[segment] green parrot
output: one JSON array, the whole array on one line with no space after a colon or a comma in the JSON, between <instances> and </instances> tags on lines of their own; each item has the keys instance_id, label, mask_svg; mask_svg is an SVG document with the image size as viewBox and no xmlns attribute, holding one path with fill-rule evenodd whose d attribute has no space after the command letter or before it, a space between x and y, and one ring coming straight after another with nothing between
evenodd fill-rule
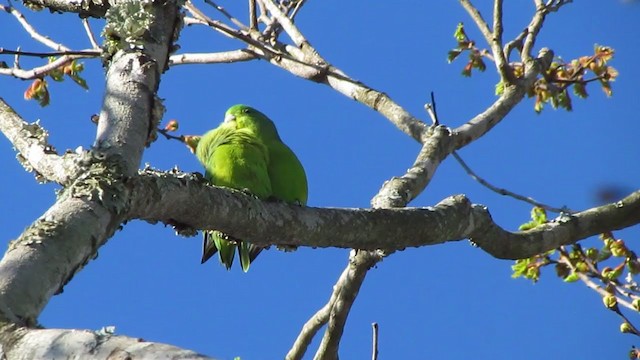
<instances>
[{"instance_id":1,"label":"green parrot","mask_svg":"<svg viewBox=\"0 0 640 360\"><path fill-rule=\"evenodd\" d=\"M223 123L217 128L208 132L201 137L191 137L189 146L195 149L195 154L205 168L205 178L215 185L245 190L262 199L278 200L301 205L306 205L308 195L307 178L303 167L296 155L280 138L274 123L266 116L257 110L245 105L235 105L227 110ZM227 269L231 268L237 247L243 271L248 271L250 264L260 252L262 248L240 240L216 230L206 230L204 234L202 264L217 252L221 262Z\"/></svg>"}]
</instances>

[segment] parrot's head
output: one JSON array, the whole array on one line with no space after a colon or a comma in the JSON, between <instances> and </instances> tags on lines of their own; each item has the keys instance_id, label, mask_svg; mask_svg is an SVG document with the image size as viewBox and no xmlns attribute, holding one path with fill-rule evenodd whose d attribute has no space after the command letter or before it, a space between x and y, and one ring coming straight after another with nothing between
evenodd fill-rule
<instances>
[{"instance_id":1,"label":"parrot's head","mask_svg":"<svg viewBox=\"0 0 640 360\"><path fill-rule=\"evenodd\" d=\"M280 139L275 125L266 115L255 109L246 105L239 104L231 107L227 110L223 123L236 128L241 129L245 128L250 130L258 136L264 139L271 138Z\"/></svg>"}]
</instances>

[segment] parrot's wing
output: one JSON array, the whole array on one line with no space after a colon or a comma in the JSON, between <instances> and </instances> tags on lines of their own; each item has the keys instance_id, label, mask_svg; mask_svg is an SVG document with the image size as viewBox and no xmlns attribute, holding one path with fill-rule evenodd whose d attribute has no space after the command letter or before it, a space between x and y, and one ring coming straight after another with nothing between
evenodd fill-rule
<instances>
[{"instance_id":1,"label":"parrot's wing","mask_svg":"<svg viewBox=\"0 0 640 360\"><path fill-rule=\"evenodd\" d=\"M291 203L302 205L306 205L308 197L308 186L306 174L303 166L296 155L287 145L280 141L272 141L266 145L269 151L270 159L268 171L272 187L272 197L276 199Z\"/></svg>"},{"instance_id":2,"label":"parrot's wing","mask_svg":"<svg viewBox=\"0 0 640 360\"><path fill-rule=\"evenodd\" d=\"M223 124L218 128L209 132L202 137L196 150L196 154L201 163L205 166L205 177L214 185L227 187L242 190L247 189L253 194L261 198L269 198L272 190L267 168L268 160L268 152L266 146L252 132L245 129L235 129ZM256 250L254 245L245 243L219 231L212 230L204 232L202 264L217 253L222 264L229 270L232 265L237 247L243 271L247 271L251 262L260 250Z\"/></svg>"}]
</instances>

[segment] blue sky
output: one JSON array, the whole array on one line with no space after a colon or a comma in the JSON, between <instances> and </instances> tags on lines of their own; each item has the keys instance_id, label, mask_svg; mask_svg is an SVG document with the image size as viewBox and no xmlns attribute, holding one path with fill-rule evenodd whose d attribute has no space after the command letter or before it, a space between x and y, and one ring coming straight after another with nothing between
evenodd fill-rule
<instances>
[{"instance_id":1,"label":"blue sky","mask_svg":"<svg viewBox=\"0 0 640 360\"><path fill-rule=\"evenodd\" d=\"M133 220L99 251L99 257L82 270L46 308L39 321L46 327L97 329L115 324L117 333L176 345L225 359L283 358L305 320L328 300L332 286L347 263L348 250L303 248L294 253L263 252L246 275L236 268L229 272L215 262L200 265L200 237L180 238L169 228ZM340 350L343 360L370 357L372 321L380 324L380 357L414 359L507 359L574 358L577 352L585 359L624 358L636 338L618 333L619 319L603 307L599 296L580 283L564 284L548 268L539 284L511 279L510 261L497 260L464 242L399 251L371 270L351 313ZM535 47L548 46L565 59L592 54L594 42L617 50L613 64L621 74L613 85L614 97L608 98L596 87L589 87L589 100L574 99L574 112L547 110L536 116L532 100L526 100L488 135L459 152L469 165L492 183L555 205L584 210L597 204L594 192L602 186L617 186L628 192L638 188L640 174L636 159L640 153L637 86L640 41L637 36L638 4L613 1L574 3L551 15ZM228 106L242 102L259 108L275 121L282 136L304 163L310 183L310 207L366 207L386 179L402 174L411 165L420 146L375 112L323 86L300 79L264 61L237 64L178 66L166 72L159 93L167 108L165 119L179 119L182 134L200 134L218 124ZM464 21L469 35L481 44L480 37L458 2L372 1L348 2L310 1L295 22L323 57L354 78L383 91L415 115L426 120L422 106L434 90L441 122L454 128L492 104L496 76L492 68L469 79L459 75L464 62L446 63L446 53L456 45L452 36L457 22ZM85 61L88 93L70 82L51 84L52 104L44 109L21 98L29 82L0 77L0 95L28 121L39 120L50 132L51 143L59 150L91 146L96 130L89 117L100 109L104 76L99 61ZM0 189L3 241L10 241L54 203L56 185L37 185L32 175L23 171L8 140L0 136L0 164L6 171ZM492 193L469 178L453 159L444 161L430 185L410 206L430 206L450 195L464 193L474 202L487 205L498 225L514 230L529 217L530 206ZM40 32L75 49L90 47L77 16L24 12ZM201 171L199 164L181 143L159 139L145 153L143 161L156 168ZM183 51L218 51L242 46L207 29L186 28L179 40ZM0 34L11 34L0 39L0 47L37 51L47 50L30 40L10 15L0 14ZM525 26L534 6L518 3L505 5L505 36L513 36ZM615 233L633 245L640 232L637 227ZM22 59L23 67L35 64L34 60ZM233 10L232 0L219 2ZM96 33L101 23L93 21Z\"/></svg>"}]
</instances>

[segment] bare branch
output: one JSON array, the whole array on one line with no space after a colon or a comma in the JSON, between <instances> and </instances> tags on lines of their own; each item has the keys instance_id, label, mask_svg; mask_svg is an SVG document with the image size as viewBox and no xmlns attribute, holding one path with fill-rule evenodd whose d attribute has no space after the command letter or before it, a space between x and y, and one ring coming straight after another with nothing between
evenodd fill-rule
<instances>
[{"instance_id":1,"label":"bare branch","mask_svg":"<svg viewBox=\"0 0 640 360\"><path fill-rule=\"evenodd\" d=\"M87 36L91 44L94 49L98 49L101 47L100 46L97 41L90 26L88 19L84 18L85 19L82 19L83 26L87 34Z\"/></svg>"},{"instance_id":2,"label":"bare branch","mask_svg":"<svg viewBox=\"0 0 640 360\"><path fill-rule=\"evenodd\" d=\"M487 23L482 16L475 6L472 4L470 0L460 0L461 5L465 9L476 25L482 34L488 44L493 44L493 35Z\"/></svg>"},{"instance_id":3,"label":"bare branch","mask_svg":"<svg viewBox=\"0 0 640 360\"><path fill-rule=\"evenodd\" d=\"M171 55L169 59L169 65L171 66L189 64L201 64L224 63L230 63L254 60L258 58L254 52L244 49L213 53L188 53Z\"/></svg>"},{"instance_id":4,"label":"bare branch","mask_svg":"<svg viewBox=\"0 0 640 360\"><path fill-rule=\"evenodd\" d=\"M309 319L304 325L301 331L295 341L292 347L287 354L285 358L287 360L297 360L302 359L309 345L317 333L328 321L332 309L338 298L339 291L335 291L335 287L328 302ZM342 273L337 282L338 283L343 283L348 274L348 267Z\"/></svg>"},{"instance_id":5,"label":"bare branch","mask_svg":"<svg viewBox=\"0 0 640 360\"><path fill-rule=\"evenodd\" d=\"M110 5L108 0L22 0L27 6L38 8L47 8L53 12L68 12L77 13L84 17L88 16L96 18L103 18Z\"/></svg>"},{"instance_id":6,"label":"bare branch","mask_svg":"<svg viewBox=\"0 0 640 360\"><path fill-rule=\"evenodd\" d=\"M508 196L513 198L517 200L523 201L532 205L540 207L545 209L545 210L557 213L570 213L574 212L565 207L559 208L548 205L541 203L530 197L523 196L502 188L498 188L476 174L457 153L455 150L452 154L468 175L473 179L482 185L495 192L501 195Z\"/></svg>"},{"instance_id":7,"label":"bare branch","mask_svg":"<svg viewBox=\"0 0 640 360\"><path fill-rule=\"evenodd\" d=\"M258 19L256 11L256 0L249 0L249 16L250 28L253 29L257 30L258 28Z\"/></svg>"},{"instance_id":8,"label":"bare branch","mask_svg":"<svg viewBox=\"0 0 640 360\"><path fill-rule=\"evenodd\" d=\"M339 345L343 332L347 317L363 283L369 269L382 260L383 254L378 251L370 251L352 250L346 270L346 276L338 281L334 287L334 293L337 292L338 298L331 310L326 330L322 340L314 357L314 360L329 359L338 359L338 351Z\"/></svg>"},{"instance_id":9,"label":"bare branch","mask_svg":"<svg viewBox=\"0 0 640 360\"><path fill-rule=\"evenodd\" d=\"M61 156L57 154L55 150L47 141L48 133L37 122L29 124L19 117L15 111L0 97L0 130L9 140L18 152L17 158L28 171L35 171L37 180L42 181L53 181L63 185L67 184L73 179L82 171L81 167L76 163L79 158L78 154L72 153L67 153Z\"/></svg>"},{"instance_id":10,"label":"bare branch","mask_svg":"<svg viewBox=\"0 0 640 360\"><path fill-rule=\"evenodd\" d=\"M93 52L92 55L65 55L58 58L52 62L46 64L42 66L36 67L29 70L21 69L15 66L10 68L0 68L0 75L8 75L25 80L30 79L39 78L56 69L67 64L72 61L78 59L87 58L91 58L96 57L95 52Z\"/></svg>"},{"instance_id":11,"label":"bare branch","mask_svg":"<svg viewBox=\"0 0 640 360\"><path fill-rule=\"evenodd\" d=\"M77 55L87 57L99 57L103 53L101 49L72 50L59 51L51 52L31 52L20 50L11 50L0 47L0 54L5 54L25 56L38 57L43 58L50 57L54 57L68 55Z\"/></svg>"},{"instance_id":12,"label":"bare branch","mask_svg":"<svg viewBox=\"0 0 640 360\"><path fill-rule=\"evenodd\" d=\"M503 6L503 0L494 0L494 8L493 33L492 40L490 44L495 61L496 66L502 81L506 84L510 84L514 82L514 77L510 67L509 66L508 61L503 50L503 14L502 10Z\"/></svg>"},{"instance_id":13,"label":"bare branch","mask_svg":"<svg viewBox=\"0 0 640 360\"><path fill-rule=\"evenodd\" d=\"M525 258L605 232L634 225L640 222L640 191L636 191L621 201L572 214L566 214L549 223L528 231L511 233L502 229L492 221L487 209L480 205L474 205L463 195L452 196L429 208L372 209L342 209L301 207L258 200L244 193L211 186L186 174L176 175L146 170L129 181L133 194L129 217L148 221L182 225L194 229L216 228L261 246L276 245L353 248L369 250L384 249L390 251L411 247L432 245L471 237L482 249L499 258L517 259ZM267 234L259 230L267 226L271 229ZM193 199L198 199L198 206L194 206ZM256 225L248 228L245 223L252 223ZM286 223L276 219L289 219Z\"/></svg>"},{"instance_id":14,"label":"bare branch","mask_svg":"<svg viewBox=\"0 0 640 360\"><path fill-rule=\"evenodd\" d=\"M403 175L399 177L395 177L385 182L382 187L376 195L371 201L372 207L377 208L395 208L405 206L422 192L434 175L439 165L453 149L454 143L448 128L441 126L432 128L431 136L427 137L412 167Z\"/></svg>"},{"instance_id":15,"label":"bare branch","mask_svg":"<svg viewBox=\"0 0 640 360\"><path fill-rule=\"evenodd\" d=\"M206 3L215 8L215 9L221 13L226 17L235 25L239 28L242 29L247 29L247 26L240 21L236 18L234 17L221 6L217 4L211 0L205 0L205 4Z\"/></svg>"},{"instance_id":16,"label":"bare branch","mask_svg":"<svg viewBox=\"0 0 640 360\"><path fill-rule=\"evenodd\" d=\"M522 60L526 62L532 57L531 53L538 35L549 12L554 12L559 10L563 6L571 2L572 1L553 0L548 4L546 5L541 2L536 2L536 11L526 30L526 34L524 37L521 54Z\"/></svg>"},{"instance_id":17,"label":"bare branch","mask_svg":"<svg viewBox=\"0 0 640 360\"><path fill-rule=\"evenodd\" d=\"M69 51L70 49L59 43L57 43L45 36L36 31L34 27L27 21L23 14L16 9L11 6L4 5L0 4L0 10L4 11L14 16L31 37L37 41L50 48L57 51Z\"/></svg>"},{"instance_id":18,"label":"bare branch","mask_svg":"<svg viewBox=\"0 0 640 360\"><path fill-rule=\"evenodd\" d=\"M14 334L11 346L3 346L2 352L5 359L53 359L62 357L66 358L87 359L136 359L143 358L170 359L211 360L210 358L192 351L181 349L171 345L146 341L142 339L112 334L107 331L95 331L71 329L40 329L23 327L4 330L6 334L9 330Z\"/></svg>"},{"instance_id":19,"label":"bare branch","mask_svg":"<svg viewBox=\"0 0 640 360\"><path fill-rule=\"evenodd\" d=\"M378 334L379 328L378 324L376 322L372 323L372 360L377 360L378 358Z\"/></svg>"},{"instance_id":20,"label":"bare branch","mask_svg":"<svg viewBox=\"0 0 640 360\"><path fill-rule=\"evenodd\" d=\"M272 0L261 0L261 1L269 12L283 28L296 45L298 47L302 49L308 42L306 39L293 23L292 20L284 14Z\"/></svg>"},{"instance_id":21,"label":"bare branch","mask_svg":"<svg viewBox=\"0 0 640 360\"><path fill-rule=\"evenodd\" d=\"M484 111L473 118L466 123L453 130L453 135L456 143L455 148L459 149L463 147L484 135L505 118L508 113L520 102L525 95L527 90L534 82L539 74L547 69L551 64L553 57L553 52L543 48L536 59L529 60L526 67L524 77L512 86L506 86L502 95L490 106Z\"/></svg>"}]
</instances>

